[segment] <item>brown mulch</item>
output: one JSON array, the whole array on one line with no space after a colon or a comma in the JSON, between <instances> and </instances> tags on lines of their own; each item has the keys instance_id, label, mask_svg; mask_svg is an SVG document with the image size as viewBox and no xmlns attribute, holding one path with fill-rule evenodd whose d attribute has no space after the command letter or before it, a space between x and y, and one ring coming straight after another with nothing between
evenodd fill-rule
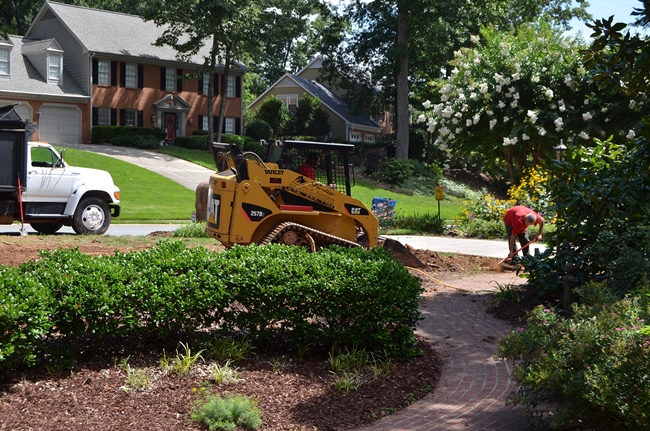
<instances>
[{"instance_id":1,"label":"brown mulch","mask_svg":"<svg viewBox=\"0 0 650 431\"><path fill-rule=\"evenodd\" d=\"M376 380L368 377L359 390L346 394L332 388L332 375L326 355L305 360L275 352L258 352L245 362L234 364L243 380L237 384L219 385L210 382L207 364L199 363L187 377L162 373L160 362L164 348L168 355L176 348L173 344L163 346L140 340L112 341L84 356L71 369L63 370L39 367L0 373L0 430L206 430L204 426L191 421L189 415L194 403L208 393L235 393L257 398L262 414L262 431L291 430L347 430L354 429L409 405L435 388L440 376L441 362L437 352L429 345L420 341L418 346L425 354L407 362L394 362L389 375ZM473 275L494 271L497 259L457 255L449 256L416 249L415 254L428 265L426 272L432 275ZM16 265L37 257L41 249L59 247L53 236L45 243L26 244L14 238L4 241L0 237L0 265ZM127 384L127 372L120 362L125 360L134 369L147 370L153 382L145 391L132 390ZM128 251L139 247L120 247L91 242L77 245L81 252L93 255L110 254L117 249Z\"/></svg>"}]
</instances>

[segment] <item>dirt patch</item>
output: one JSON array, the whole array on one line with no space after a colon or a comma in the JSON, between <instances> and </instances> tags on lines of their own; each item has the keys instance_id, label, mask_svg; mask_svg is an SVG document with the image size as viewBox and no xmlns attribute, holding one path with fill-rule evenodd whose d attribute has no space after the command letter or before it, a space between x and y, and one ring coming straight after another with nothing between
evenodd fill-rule
<instances>
[{"instance_id":1,"label":"dirt patch","mask_svg":"<svg viewBox=\"0 0 650 431\"><path fill-rule=\"evenodd\" d=\"M21 429L44 430L115 430L124 429L147 430L201 430L206 428L190 421L189 414L193 404L207 393L239 393L258 399L263 421L262 431L291 430L347 430L359 427L407 406L434 389L440 377L441 361L438 353L428 343L418 342L424 355L411 361L394 363L388 376L376 380L369 377L359 390L346 394L332 388L332 377L326 355L303 360L274 351L259 352L248 361L236 364L242 381L234 385L218 385L210 383L207 364L200 363L188 377L163 374L159 364L164 349L168 354L177 348L179 339L165 345L139 340L113 340L94 350L88 351L70 370L60 371L43 368L25 369L2 374L0 378L0 430ZM13 266L38 257L40 250L76 247L83 253L96 255L145 249L153 245L162 233L138 243L116 244L75 236L0 237L0 264ZM428 265L424 272L434 277L443 276L447 279L471 275L489 274L497 259L458 255L445 255L416 249L415 254ZM128 388L126 370L118 364L127 358L131 368L146 370L152 378L151 387L144 391L135 391ZM426 288L428 281L424 277L422 286Z\"/></svg>"}]
</instances>

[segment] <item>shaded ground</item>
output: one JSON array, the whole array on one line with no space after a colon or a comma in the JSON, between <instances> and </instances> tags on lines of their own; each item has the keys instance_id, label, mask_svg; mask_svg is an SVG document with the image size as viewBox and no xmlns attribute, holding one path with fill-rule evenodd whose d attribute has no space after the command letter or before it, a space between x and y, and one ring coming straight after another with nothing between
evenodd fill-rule
<instances>
[{"instance_id":1,"label":"shaded ground","mask_svg":"<svg viewBox=\"0 0 650 431\"><path fill-rule=\"evenodd\" d=\"M107 344L89 353L68 371L39 368L4 373L0 378L0 430L118 430L123 429L146 430L197 430L206 429L188 420L192 404L206 393L239 393L259 399L263 422L262 430L348 430L370 423L375 419L405 407L435 388L440 376L441 364L438 353L425 343L419 343L425 355L408 362L394 363L389 376L375 380L370 377L358 391L347 394L334 390L326 356L302 361L274 352L260 352L245 363L236 364L243 380L235 385L218 385L210 383L207 364L200 364L186 377L163 374L159 364L163 351L174 352L178 339L165 346L140 340ZM64 241L57 236L0 237L0 265L16 265L37 257L39 250L78 246L81 252L96 255L145 248L149 245L107 245L102 242ZM425 272L433 276L442 275L446 277L486 274L498 268L495 259L456 255L450 256L419 250L415 254L429 266ZM132 391L127 385L127 372L120 362L126 360L133 369L144 370L153 382L148 390Z\"/></svg>"}]
</instances>

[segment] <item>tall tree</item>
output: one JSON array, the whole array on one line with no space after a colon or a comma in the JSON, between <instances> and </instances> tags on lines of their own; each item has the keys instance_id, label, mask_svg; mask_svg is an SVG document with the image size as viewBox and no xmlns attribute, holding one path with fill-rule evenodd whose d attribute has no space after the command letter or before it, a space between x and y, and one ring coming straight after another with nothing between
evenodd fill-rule
<instances>
[{"instance_id":1,"label":"tall tree","mask_svg":"<svg viewBox=\"0 0 650 431\"><path fill-rule=\"evenodd\" d=\"M231 68L236 67L236 61L254 50L259 38L253 35L259 24L260 10L253 0L158 0L149 4L144 14L145 19L151 20L160 26L166 26L162 35L155 43L159 45L168 45L174 47L182 59L188 60L197 55L206 43L210 43L209 55L205 56L203 66L197 73L208 73L209 78L208 91L208 142L220 141L225 113L226 101L225 88L222 93L215 136L214 126L213 97L215 85L214 74L219 61L224 65L223 82L227 83Z\"/></svg>"},{"instance_id":2,"label":"tall tree","mask_svg":"<svg viewBox=\"0 0 650 431\"><path fill-rule=\"evenodd\" d=\"M409 78L408 83L423 83L439 77L447 62L453 58L453 52L464 46L468 46L470 34L479 34L480 25L492 23L499 29L510 29L522 23L536 20L539 16L548 15L559 25L566 27L572 17L588 18L585 8L588 4L585 0L579 0L574 8L572 0L471 0L467 2L446 2L435 0L354 0L345 11L353 25L354 32L341 44L329 63L330 73L334 70L342 71L352 82L351 87L361 85L362 81L359 77L366 75L365 81L379 86L386 106L392 101L398 106L397 116L410 116L409 112L403 107L409 104L397 98L397 87L405 68ZM395 149L402 159L408 152L408 140L398 139L397 145L407 147ZM409 97L412 92L400 90L399 98ZM356 100L362 106L370 106L367 99ZM408 38L400 34L400 30L408 27ZM353 68L363 68L360 73L354 73ZM398 122L398 134L400 129L406 127ZM371 90L362 94L371 95Z\"/></svg>"}]
</instances>

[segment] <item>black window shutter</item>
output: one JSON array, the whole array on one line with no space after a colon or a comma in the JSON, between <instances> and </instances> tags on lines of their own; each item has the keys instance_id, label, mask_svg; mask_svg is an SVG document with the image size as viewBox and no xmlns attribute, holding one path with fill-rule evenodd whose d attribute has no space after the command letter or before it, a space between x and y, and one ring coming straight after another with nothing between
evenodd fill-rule
<instances>
[{"instance_id":1,"label":"black window shutter","mask_svg":"<svg viewBox=\"0 0 650 431\"><path fill-rule=\"evenodd\" d=\"M92 62L92 82L95 84L97 84L98 78L98 61L97 59L93 59Z\"/></svg>"},{"instance_id":2,"label":"black window shutter","mask_svg":"<svg viewBox=\"0 0 650 431\"><path fill-rule=\"evenodd\" d=\"M201 74L201 77L198 78L198 93L199 95L203 94L203 88L204 82Z\"/></svg>"},{"instance_id":3,"label":"black window shutter","mask_svg":"<svg viewBox=\"0 0 650 431\"><path fill-rule=\"evenodd\" d=\"M122 62L120 62L120 85L121 87L125 87L126 85L126 63Z\"/></svg>"},{"instance_id":4,"label":"black window shutter","mask_svg":"<svg viewBox=\"0 0 650 431\"><path fill-rule=\"evenodd\" d=\"M235 97L240 98L241 98L241 81L242 77L240 76L236 76L235 79L236 80L235 91L236 92Z\"/></svg>"},{"instance_id":5,"label":"black window shutter","mask_svg":"<svg viewBox=\"0 0 650 431\"><path fill-rule=\"evenodd\" d=\"M138 110L137 113L137 126L139 127L143 127L144 123L143 110Z\"/></svg>"},{"instance_id":6,"label":"black window shutter","mask_svg":"<svg viewBox=\"0 0 650 431\"><path fill-rule=\"evenodd\" d=\"M111 63L111 85L113 86L117 86L117 62L113 61Z\"/></svg>"},{"instance_id":7,"label":"black window shutter","mask_svg":"<svg viewBox=\"0 0 650 431\"><path fill-rule=\"evenodd\" d=\"M182 87L183 81L182 76L183 78L183 70L181 69L177 69L177 86L176 91L178 92L182 92Z\"/></svg>"},{"instance_id":8,"label":"black window shutter","mask_svg":"<svg viewBox=\"0 0 650 431\"><path fill-rule=\"evenodd\" d=\"M92 110L92 124L93 126L98 125L98 107L93 107Z\"/></svg>"},{"instance_id":9,"label":"black window shutter","mask_svg":"<svg viewBox=\"0 0 650 431\"><path fill-rule=\"evenodd\" d=\"M221 128L222 134L225 133L226 133L226 129L225 124L226 126L225 116L222 122Z\"/></svg>"},{"instance_id":10,"label":"black window shutter","mask_svg":"<svg viewBox=\"0 0 650 431\"><path fill-rule=\"evenodd\" d=\"M121 126L125 126L126 113L126 109L120 109L120 118L119 125Z\"/></svg>"},{"instance_id":11,"label":"black window shutter","mask_svg":"<svg viewBox=\"0 0 650 431\"><path fill-rule=\"evenodd\" d=\"M213 94L214 96L218 96L220 94L219 89L219 81L220 83L219 76L221 75L217 74L214 74L213 77Z\"/></svg>"},{"instance_id":12,"label":"black window shutter","mask_svg":"<svg viewBox=\"0 0 650 431\"><path fill-rule=\"evenodd\" d=\"M198 115L198 130L203 130L203 115Z\"/></svg>"},{"instance_id":13,"label":"black window shutter","mask_svg":"<svg viewBox=\"0 0 650 431\"><path fill-rule=\"evenodd\" d=\"M217 131L218 130L217 126L218 120L218 116L213 116L213 131Z\"/></svg>"},{"instance_id":14,"label":"black window shutter","mask_svg":"<svg viewBox=\"0 0 650 431\"><path fill-rule=\"evenodd\" d=\"M138 88L142 88L144 87L143 83L144 79L144 66L141 64L139 64L138 67Z\"/></svg>"},{"instance_id":15,"label":"black window shutter","mask_svg":"<svg viewBox=\"0 0 650 431\"><path fill-rule=\"evenodd\" d=\"M117 109L115 108L111 108L111 126L116 126L117 124Z\"/></svg>"},{"instance_id":16,"label":"black window shutter","mask_svg":"<svg viewBox=\"0 0 650 431\"><path fill-rule=\"evenodd\" d=\"M225 75L221 75L221 95L222 93L223 97L227 97L227 80L225 79Z\"/></svg>"},{"instance_id":17,"label":"black window shutter","mask_svg":"<svg viewBox=\"0 0 650 431\"><path fill-rule=\"evenodd\" d=\"M235 121L235 134L240 135L241 135L240 129L241 127L241 118L236 118Z\"/></svg>"},{"instance_id":18,"label":"black window shutter","mask_svg":"<svg viewBox=\"0 0 650 431\"><path fill-rule=\"evenodd\" d=\"M161 67L161 84L160 89L164 91L166 91L166 69L165 67Z\"/></svg>"}]
</instances>

